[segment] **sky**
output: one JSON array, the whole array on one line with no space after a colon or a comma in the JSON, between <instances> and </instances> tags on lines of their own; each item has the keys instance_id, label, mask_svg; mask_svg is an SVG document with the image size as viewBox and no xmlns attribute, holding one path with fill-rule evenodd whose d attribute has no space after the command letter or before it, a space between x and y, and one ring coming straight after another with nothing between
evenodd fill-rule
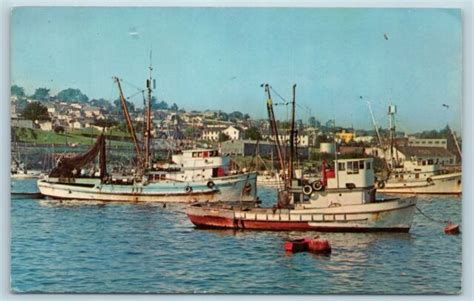
<instances>
[{"instance_id":1,"label":"sky","mask_svg":"<svg viewBox=\"0 0 474 301\"><path fill-rule=\"evenodd\" d=\"M397 105L396 125L398 130L411 133L423 130L440 129L448 124L457 131L461 131L462 93L462 17L459 9L264 8L145 8L24 7L13 9L11 19L11 80L31 94L39 87L50 88L53 95L65 88L78 88L90 98L116 99L119 93L112 76L123 78L125 95L134 95L139 87L144 87L152 50L153 74L157 84L154 96L188 110L205 110L240 111L256 118L266 118L266 96L260 84L268 82L284 100L291 100L292 85L296 82L297 117L307 121L311 115L323 122L333 118L341 126L369 129L373 127L367 104L369 100L378 126L388 127L387 107L391 103ZM290 107L278 104L275 108L278 119L288 119ZM139 95L131 99L137 106L144 102ZM283 102L274 92L272 97L276 103Z\"/></svg>"}]
</instances>

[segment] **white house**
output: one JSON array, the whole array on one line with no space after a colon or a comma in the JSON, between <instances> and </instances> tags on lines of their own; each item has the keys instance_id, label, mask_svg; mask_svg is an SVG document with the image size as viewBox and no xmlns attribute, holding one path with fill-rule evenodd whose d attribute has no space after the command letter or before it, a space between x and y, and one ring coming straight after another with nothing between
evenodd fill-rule
<instances>
[{"instance_id":1,"label":"white house","mask_svg":"<svg viewBox=\"0 0 474 301\"><path fill-rule=\"evenodd\" d=\"M241 130L233 126L230 126L223 130L222 131L223 133L230 137L230 140L239 140L241 137Z\"/></svg>"},{"instance_id":2,"label":"white house","mask_svg":"<svg viewBox=\"0 0 474 301\"><path fill-rule=\"evenodd\" d=\"M36 123L39 127L42 130L47 131L51 131L53 129L53 125L51 121L36 121Z\"/></svg>"},{"instance_id":3,"label":"white house","mask_svg":"<svg viewBox=\"0 0 474 301\"><path fill-rule=\"evenodd\" d=\"M205 128L202 132L202 136L201 136L203 140L214 141L218 141L219 135L222 132L223 128Z\"/></svg>"}]
</instances>

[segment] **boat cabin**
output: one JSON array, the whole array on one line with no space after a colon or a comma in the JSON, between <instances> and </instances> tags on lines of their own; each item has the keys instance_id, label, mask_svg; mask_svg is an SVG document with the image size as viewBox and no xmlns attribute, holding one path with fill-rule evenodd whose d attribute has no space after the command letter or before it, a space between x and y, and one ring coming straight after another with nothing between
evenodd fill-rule
<instances>
[{"instance_id":1,"label":"boat cabin","mask_svg":"<svg viewBox=\"0 0 474 301\"><path fill-rule=\"evenodd\" d=\"M324 186L328 189L355 188L365 188L373 186L374 180L373 158L361 158L359 159L341 159L334 161L334 167L332 168L323 167L323 173L322 177Z\"/></svg>"},{"instance_id":2,"label":"boat cabin","mask_svg":"<svg viewBox=\"0 0 474 301\"><path fill-rule=\"evenodd\" d=\"M355 205L374 202L375 200L373 158L359 158L357 159L342 159L333 161L333 166L329 167L323 164L321 172L321 180L312 183L309 189L306 184L303 188L303 193L308 197L298 201L297 208L325 208L334 206L351 205Z\"/></svg>"},{"instance_id":3,"label":"boat cabin","mask_svg":"<svg viewBox=\"0 0 474 301\"><path fill-rule=\"evenodd\" d=\"M231 158L226 156L221 156L218 150L214 149L194 149L190 150L183 150L181 154L172 155L172 161L177 165L181 167L182 173L177 180L202 179L207 179L229 175L230 169Z\"/></svg>"}]
</instances>

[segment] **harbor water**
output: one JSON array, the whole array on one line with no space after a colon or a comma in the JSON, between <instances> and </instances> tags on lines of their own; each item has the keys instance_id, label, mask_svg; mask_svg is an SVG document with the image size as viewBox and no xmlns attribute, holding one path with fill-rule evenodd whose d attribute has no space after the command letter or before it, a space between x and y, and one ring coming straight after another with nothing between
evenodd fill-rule
<instances>
[{"instance_id":1,"label":"harbor water","mask_svg":"<svg viewBox=\"0 0 474 301\"><path fill-rule=\"evenodd\" d=\"M11 199L11 291L18 293L46 292L51 293L215 293L282 294L456 294L461 292L462 259L462 236L444 235L443 230L444 225L428 219L417 212L410 233L340 233L203 230L195 229L184 213L185 205L167 204L166 208L161 204L107 204L90 202L25 199ZM418 207L434 219L449 220L461 224L461 201L460 197L441 196L437 197L419 197ZM283 245L287 239L318 235L330 240L334 252L328 256L305 253L286 254ZM21 180L12 183L12 191L36 191L35 180ZM259 197L268 205L276 198L274 189L259 188Z\"/></svg>"}]
</instances>

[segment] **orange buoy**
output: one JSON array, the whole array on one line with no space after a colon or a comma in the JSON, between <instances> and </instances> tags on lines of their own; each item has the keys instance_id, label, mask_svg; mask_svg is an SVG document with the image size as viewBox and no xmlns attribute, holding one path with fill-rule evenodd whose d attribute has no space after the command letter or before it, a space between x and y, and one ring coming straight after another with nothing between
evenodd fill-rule
<instances>
[{"instance_id":1,"label":"orange buoy","mask_svg":"<svg viewBox=\"0 0 474 301\"><path fill-rule=\"evenodd\" d=\"M284 245L285 251L290 252L300 252L307 251L308 249L308 244L306 240L307 239L298 239L294 240L286 241Z\"/></svg>"},{"instance_id":2,"label":"orange buoy","mask_svg":"<svg viewBox=\"0 0 474 301\"><path fill-rule=\"evenodd\" d=\"M305 239L308 245L308 251L315 253L320 253L329 254L333 251L328 240L319 238L320 237L316 237L314 238L307 238Z\"/></svg>"},{"instance_id":3,"label":"orange buoy","mask_svg":"<svg viewBox=\"0 0 474 301\"><path fill-rule=\"evenodd\" d=\"M460 234L460 232L459 225L451 223L449 223L444 229L444 233L450 235L455 235Z\"/></svg>"}]
</instances>

